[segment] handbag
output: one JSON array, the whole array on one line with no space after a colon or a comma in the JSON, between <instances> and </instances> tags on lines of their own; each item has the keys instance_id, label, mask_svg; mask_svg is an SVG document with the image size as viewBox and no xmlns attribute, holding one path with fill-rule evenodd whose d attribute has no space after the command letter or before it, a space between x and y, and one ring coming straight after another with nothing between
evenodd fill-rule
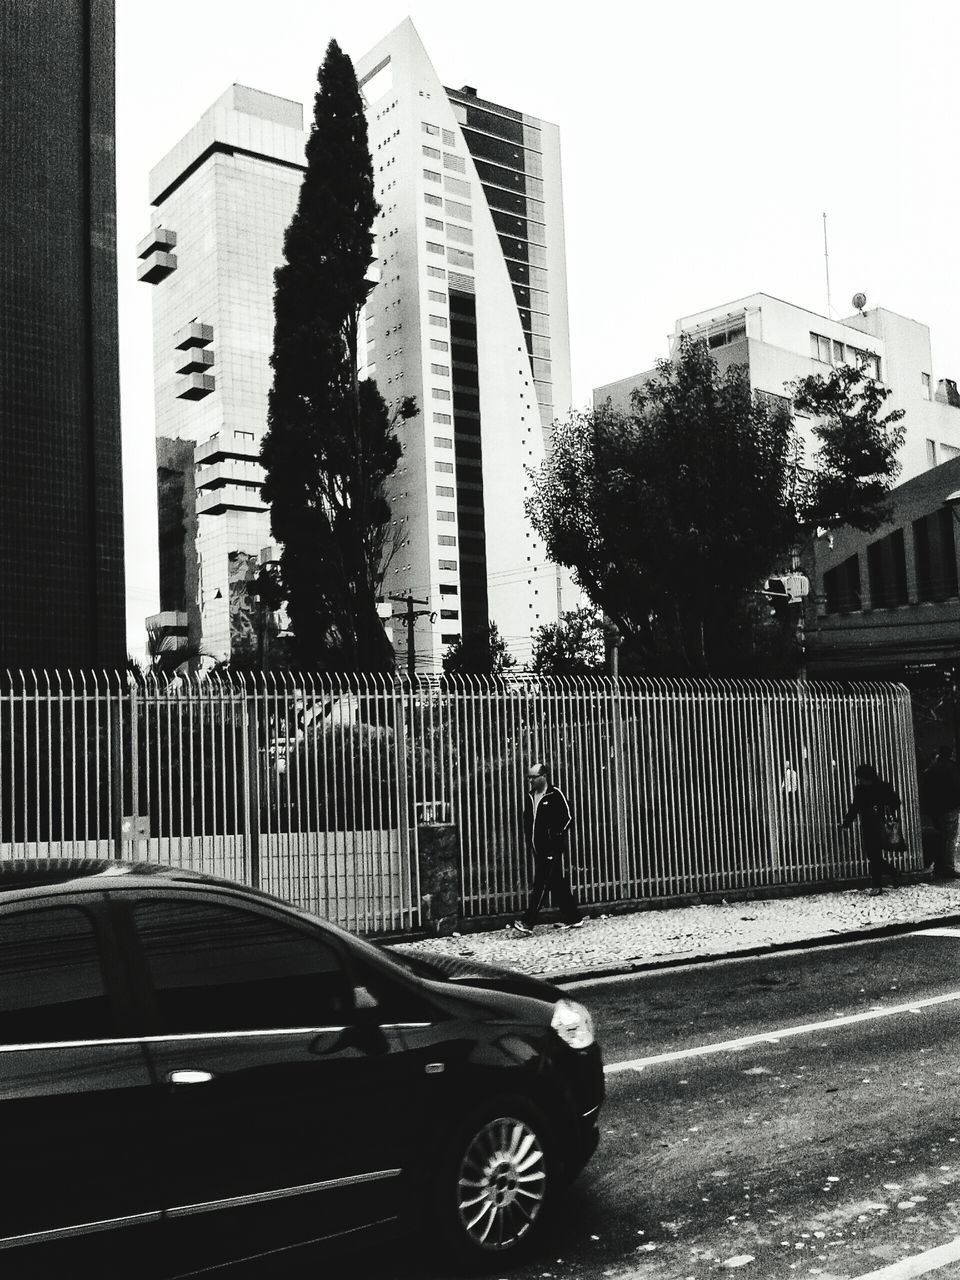
<instances>
[{"instance_id":1,"label":"handbag","mask_svg":"<svg viewBox=\"0 0 960 1280\"><path fill-rule=\"evenodd\" d=\"M887 810L881 816L881 847L884 851L893 852L903 851L907 848L902 826L899 816L891 811Z\"/></svg>"}]
</instances>

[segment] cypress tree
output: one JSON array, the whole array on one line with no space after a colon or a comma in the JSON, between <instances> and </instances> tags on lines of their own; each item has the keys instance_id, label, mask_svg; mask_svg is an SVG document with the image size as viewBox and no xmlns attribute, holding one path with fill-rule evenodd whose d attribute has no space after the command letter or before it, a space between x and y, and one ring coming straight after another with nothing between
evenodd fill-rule
<instances>
[{"instance_id":1,"label":"cypress tree","mask_svg":"<svg viewBox=\"0 0 960 1280\"><path fill-rule=\"evenodd\" d=\"M284 263L275 272L274 378L268 405L268 428L260 453L266 473L263 493L270 506L272 534L281 545L280 577L301 665L311 669L390 671L395 657L376 610L391 512L384 487L402 455L395 422L373 382L358 379L358 334L361 311L372 286L366 275L374 257L372 225L378 213L363 105L352 62L332 40L319 73L313 123L306 149L306 169L296 211L284 237ZM397 413L406 418L415 410L408 400Z\"/></svg>"}]
</instances>

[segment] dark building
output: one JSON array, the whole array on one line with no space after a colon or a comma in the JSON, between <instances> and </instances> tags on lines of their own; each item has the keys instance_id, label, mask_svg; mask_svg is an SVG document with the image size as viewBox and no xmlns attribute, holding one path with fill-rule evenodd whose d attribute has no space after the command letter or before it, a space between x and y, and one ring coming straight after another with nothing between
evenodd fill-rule
<instances>
[{"instance_id":1,"label":"dark building","mask_svg":"<svg viewBox=\"0 0 960 1280\"><path fill-rule=\"evenodd\" d=\"M3 159L0 203L0 668L117 667L125 658L124 573L118 371L115 176L114 0L0 0L0 81L4 86L0 122Z\"/></svg>"},{"instance_id":2,"label":"dark building","mask_svg":"<svg viewBox=\"0 0 960 1280\"><path fill-rule=\"evenodd\" d=\"M960 748L960 702L960 592L958 588L958 552L960 548L960 458L953 458L895 487L889 495L890 520L869 534L845 528L817 541L811 593L806 618L807 671L813 678L862 680L895 680L907 684L912 691L918 747L926 754L954 735Z\"/></svg>"}]
</instances>

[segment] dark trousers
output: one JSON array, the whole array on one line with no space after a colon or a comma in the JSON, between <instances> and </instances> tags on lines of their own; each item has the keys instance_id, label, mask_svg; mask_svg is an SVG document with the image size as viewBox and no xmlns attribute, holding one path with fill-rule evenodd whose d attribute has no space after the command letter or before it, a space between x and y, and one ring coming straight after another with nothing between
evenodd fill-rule
<instances>
[{"instance_id":1,"label":"dark trousers","mask_svg":"<svg viewBox=\"0 0 960 1280\"><path fill-rule=\"evenodd\" d=\"M899 882L899 870L885 858L879 843L865 841L865 851L868 861L872 888L882 888L883 878L885 874L889 876L895 887Z\"/></svg>"},{"instance_id":2,"label":"dark trousers","mask_svg":"<svg viewBox=\"0 0 960 1280\"><path fill-rule=\"evenodd\" d=\"M580 913L570 887L569 881L560 858L555 856L551 858L536 858L535 864L536 872L524 921L532 927L535 923L548 892L551 898L552 905L559 909L566 923L572 923L580 918Z\"/></svg>"}]
</instances>

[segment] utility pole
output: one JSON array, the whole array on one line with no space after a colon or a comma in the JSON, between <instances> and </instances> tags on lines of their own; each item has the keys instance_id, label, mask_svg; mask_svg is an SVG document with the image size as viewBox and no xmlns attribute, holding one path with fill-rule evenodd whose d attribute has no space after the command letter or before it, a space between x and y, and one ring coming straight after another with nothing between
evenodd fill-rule
<instances>
[{"instance_id":1,"label":"utility pole","mask_svg":"<svg viewBox=\"0 0 960 1280\"><path fill-rule=\"evenodd\" d=\"M418 611L413 608L417 604L429 605L429 600L417 600L409 593L405 596L389 596L388 600L406 605L405 614L392 614L397 618L403 618L407 629L407 664L408 674L412 682L415 674L415 641L414 630L416 618L423 616L428 616L435 622L436 614L428 609Z\"/></svg>"}]
</instances>

